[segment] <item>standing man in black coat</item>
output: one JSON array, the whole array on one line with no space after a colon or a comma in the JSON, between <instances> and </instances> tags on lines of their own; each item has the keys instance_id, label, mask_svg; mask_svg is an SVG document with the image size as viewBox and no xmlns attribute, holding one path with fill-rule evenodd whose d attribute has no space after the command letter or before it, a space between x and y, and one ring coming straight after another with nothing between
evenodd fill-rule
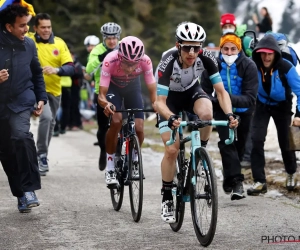
<instances>
[{"instance_id":1,"label":"standing man in black coat","mask_svg":"<svg viewBox=\"0 0 300 250\"><path fill-rule=\"evenodd\" d=\"M38 170L37 155L32 133L30 131L30 118L32 113L37 116L41 115L44 105L47 101L47 97L45 87L42 71L37 55L37 51L33 40L25 36L28 30L27 24L28 12L27 8L17 5L9 5L0 12L0 159L3 167L8 179L12 194L18 199L18 208L20 212L30 212L32 207L39 206L39 202L34 191L41 188L40 175Z\"/></svg>"}]
</instances>

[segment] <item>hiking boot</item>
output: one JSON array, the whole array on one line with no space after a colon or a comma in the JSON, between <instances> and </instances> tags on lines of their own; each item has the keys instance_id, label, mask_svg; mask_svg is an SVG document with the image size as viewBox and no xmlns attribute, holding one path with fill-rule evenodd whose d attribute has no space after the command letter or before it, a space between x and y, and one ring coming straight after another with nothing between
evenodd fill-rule
<instances>
[{"instance_id":1,"label":"hiking boot","mask_svg":"<svg viewBox=\"0 0 300 250\"><path fill-rule=\"evenodd\" d=\"M236 181L234 185L232 187L231 200L239 200L245 198L244 190L243 185L241 181Z\"/></svg>"},{"instance_id":2,"label":"hiking boot","mask_svg":"<svg viewBox=\"0 0 300 250\"><path fill-rule=\"evenodd\" d=\"M17 206L20 213L27 213L31 212L31 208L29 207L27 207L27 205L25 195L21 196L23 197L17 197L18 203L18 205Z\"/></svg>"},{"instance_id":3,"label":"hiking boot","mask_svg":"<svg viewBox=\"0 0 300 250\"><path fill-rule=\"evenodd\" d=\"M174 207L173 200L165 200L167 201L163 201L161 205L161 217L164 222L169 223L175 223L176 221L174 210Z\"/></svg>"},{"instance_id":4,"label":"hiking boot","mask_svg":"<svg viewBox=\"0 0 300 250\"><path fill-rule=\"evenodd\" d=\"M106 157L106 153L105 150L101 150L101 151L98 164L99 170L102 171L106 168L107 161Z\"/></svg>"},{"instance_id":5,"label":"hiking boot","mask_svg":"<svg viewBox=\"0 0 300 250\"><path fill-rule=\"evenodd\" d=\"M244 160L240 163L242 168L245 168L250 169L251 167L251 162L249 161Z\"/></svg>"},{"instance_id":6,"label":"hiking boot","mask_svg":"<svg viewBox=\"0 0 300 250\"><path fill-rule=\"evenodd\" d=\"M295 188L297 184L297 180L294 174L287 174L286 181L286 189L289 191L295 190L293 189Z\"/></svg>"},{"instance_id":7,"label":"hiking boot","mask_svg":"<svg viewBox=\"0 0 300 250\"><path fill-rule=\"evenodd\" d=\"M227 185L229 184L224 181L223 182L223 186L222 184L223 188L223 189L226 195L227 193L227 195L231 194L233 187L232 189L232 185Z\"/></svg>"},{"instance_id":8,"label":"hiking boot","mask_svg":"<svg viewBox=\"0 0 300 250\"><path fill-rule=\"evenodd\" d=\"M54 137L58 137L60 133L58 132L60 131L53 131L52 137L53 136Z\"/></svg>"},{"instance_id":9,"label":"hiking boot","mask_svg":"<svg viewBox=\"0 0 300 250\"><path fill-rule=\"evenodd\" d=\"M105 175L106 177L106 184L109 185L114 185L119 184L119 183L116 177L116 172L111 170L112 171L106 171Z\"/></svg>"},{"instance_id":10,"label":"hiking boot","mask_svg":"<svg viewBox=\"0 0 300 250\"><path fill-rule=\"evenodd\" d=\"M31 192L25 192L24 194L26 202L28 208L39 206L40 204L34 191L29 191Z\"/></svg>"},{"instance_id":11,"label":"hiking boot","mask_svg":"<svg viewBox=\"0 0 300 250\"><path fill-rule=\"evenodd\" d=\"M256 196L262 193L263 194L267 192L267 187L266 183L255 182L254 184L253 182L252 188L251 186L248 190L247 188L247 194L251 196Z\"/></svg>"}]
</instances>

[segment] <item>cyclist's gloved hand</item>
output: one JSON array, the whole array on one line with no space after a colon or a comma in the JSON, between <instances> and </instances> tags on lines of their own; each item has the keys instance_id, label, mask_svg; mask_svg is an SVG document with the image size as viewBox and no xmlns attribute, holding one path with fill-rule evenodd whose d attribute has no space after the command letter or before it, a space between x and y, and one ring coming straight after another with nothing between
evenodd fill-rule
<instances>
[{"instance_id":1,"label":"cyclist's gloved hand","mask_svg":"<svg viewBox=\"0 0 300 250\"><path fill-rule=\"evenodd\" d=\"M178 115L171 115L168 120L168 127L172 129L179 127L180 124L179 117Z\"/></svg>"},{"instance_id":2,"label":"cyclist's gloved hand","mask_svg":"<svg viewBox=\"0 0 300 250\"><path fill-rule=\"evenodd\" d=\"M229 127L233 129L236 128L237 128L238 125L240 121L240 117L239 116L232 113L230 113L226 114L226 115L229 122Z\"/></svg>"},{"instance_id":3,"label":"cyclist's gloved hand","mask_svg":"<svg viewBox=\"0 0 300 250\"><path fill-rule=\"evenodd\" d=\"M111 103L109 101L105 107L104 106L104 111L103 111L106 116L113 115L115 110L115 106Z\"/></svg>"}]
</instances>

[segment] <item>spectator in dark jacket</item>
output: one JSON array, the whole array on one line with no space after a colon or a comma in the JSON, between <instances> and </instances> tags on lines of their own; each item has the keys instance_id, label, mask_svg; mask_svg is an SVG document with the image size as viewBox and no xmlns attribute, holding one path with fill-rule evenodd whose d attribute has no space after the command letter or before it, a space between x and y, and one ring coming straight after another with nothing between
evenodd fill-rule
<instances>
[{"instance_id":1,"label":"spectator in dark jacket","mask_svg":"<svg viewBox=\"0 0 300 250\"><path fill-rule=\"evenodd\" d=\"M75 66L75 73L72 77L71 96L71 102L70 115L69 126L71 130L77 130L82 129L82 125L81 116L79 109L80 99L80 91L84 77L83 66L78 60L78 59L72 50L71 53Z\"/></svg>"},{"instance_id":2,"label":"spectator in dark jacket","mask_svg":"<svg viewBox=\"0 0 300 250\"><path fill-rule=\"evenodd\" d=\"M277 131L279 144L286 172L287 172L286 181L286 189L293 190L296 185L297 180L295 174L297 167L295 152L288 149L289 145L289 138L288 133L291 122L292 114L292 98L291 91L293 91L297 97L297 105L295 117L293 122L295 126L299 126L298 122L300 115L300 78L294 66L286 60L282 59L281 51L275 38L271 35L267 35L262 38L253 51L253 60L256 64L258 73L259 83L256 109L254 115L251 134L252 142L251 165L254 182L253 187L247 190L248 195L256 195L267 192L266 178L264 170L265 163L264 150L264 144L270 117L273 118Z\"/></svg>"},{"instance_id":3,"label":"spectator in dark jacket","mask_svg":"<svg viewBox=\"0 0 300 250\"><path fill-rule=\"evenodd\" d=\"M18 199L18 208L20 212L30 212L32 207L38 206L39 202L34 191L41 188L40 175L38 169L37 155L32 133L30 131L30 117L32 113L37 116L41 115L44 105L47 101L47 97L45 87L42 71L37 55L37 51L33 41L25 36L28 30L27 25L28 12L27 8L17 5L9 5L0 12L0 99L0 159L3 167L8 179L12 194Z\"/></svg>"},{"instance_id":4,"label":"spectator in dark jacket","mask_svg":"<svg viewBox=\"0 0 300 250\"><path fill-rule=\"evenodd\" d=\"M267 8L266 7L262 7L260 11L260 14L263 18L261 22L259 23L258 19L255 13L253 16L253 21L255 22L257 31L260 33L264 34L265 33L268 31L272 31L272 20L269 13Z\"/></svg>"},{"instance_id":5,"label":"spectator in dark jacket","mask_svg":"<svg viewBox=\"0 0 300 250\"><path fill-rule=\"evenodd\" d=\"M227 33L221 37L220 43L221 53L218 61L220 74L225 88L230 95L234 113L242 118L237 130L237 134L238 140L231 144L226 146L225 141L229 136L227 127L218 126L217 130L219 134L220 140L218 144L222 159L224 180L223 185L224 192L231 195L231 199L234 200L245 198L243 184L244 177L241 171L241 167L240 162L244 153L245 144L251 121L256 99L258 84L258 77L253 73L256 69L254 62L251 59L247 58L242 50L241 40L235 33ZM213 103L214 119L219 120L226 120L226 116L220 107L217 97L214 96L208 76L204 72L201 83L204 91L210 95Z\"/></svg>"}]
</instances>

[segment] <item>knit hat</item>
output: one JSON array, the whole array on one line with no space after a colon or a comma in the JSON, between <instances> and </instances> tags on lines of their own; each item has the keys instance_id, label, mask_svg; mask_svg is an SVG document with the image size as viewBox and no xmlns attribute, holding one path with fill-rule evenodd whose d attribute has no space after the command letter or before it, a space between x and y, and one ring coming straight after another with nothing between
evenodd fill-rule
<instances>
[{"instance_id":1,"label":"knit hat","mask_svg":"<svg viewBox=\"0 0 300 250\"><path fill-rule=\"evenodd\" d=\"M240 52L242 48L241 40L238 36L233 33L227 33L221 37L220 42L220 48L222 48L224 44L229 42L235 44Z\"/></svg>"},{"instance_id":2,"label":"knit hat","mask_svg":"<svg viewBox=\"0 0 300 250\"><path fill-rule=\"evenodd\" d=\"M221 16L221 21L220 23L221 27L225 25L226 24L231 24L235 26L236 28L236 20L234 15L230 13L226 13Z\"/></svg>"}]
</instances>

